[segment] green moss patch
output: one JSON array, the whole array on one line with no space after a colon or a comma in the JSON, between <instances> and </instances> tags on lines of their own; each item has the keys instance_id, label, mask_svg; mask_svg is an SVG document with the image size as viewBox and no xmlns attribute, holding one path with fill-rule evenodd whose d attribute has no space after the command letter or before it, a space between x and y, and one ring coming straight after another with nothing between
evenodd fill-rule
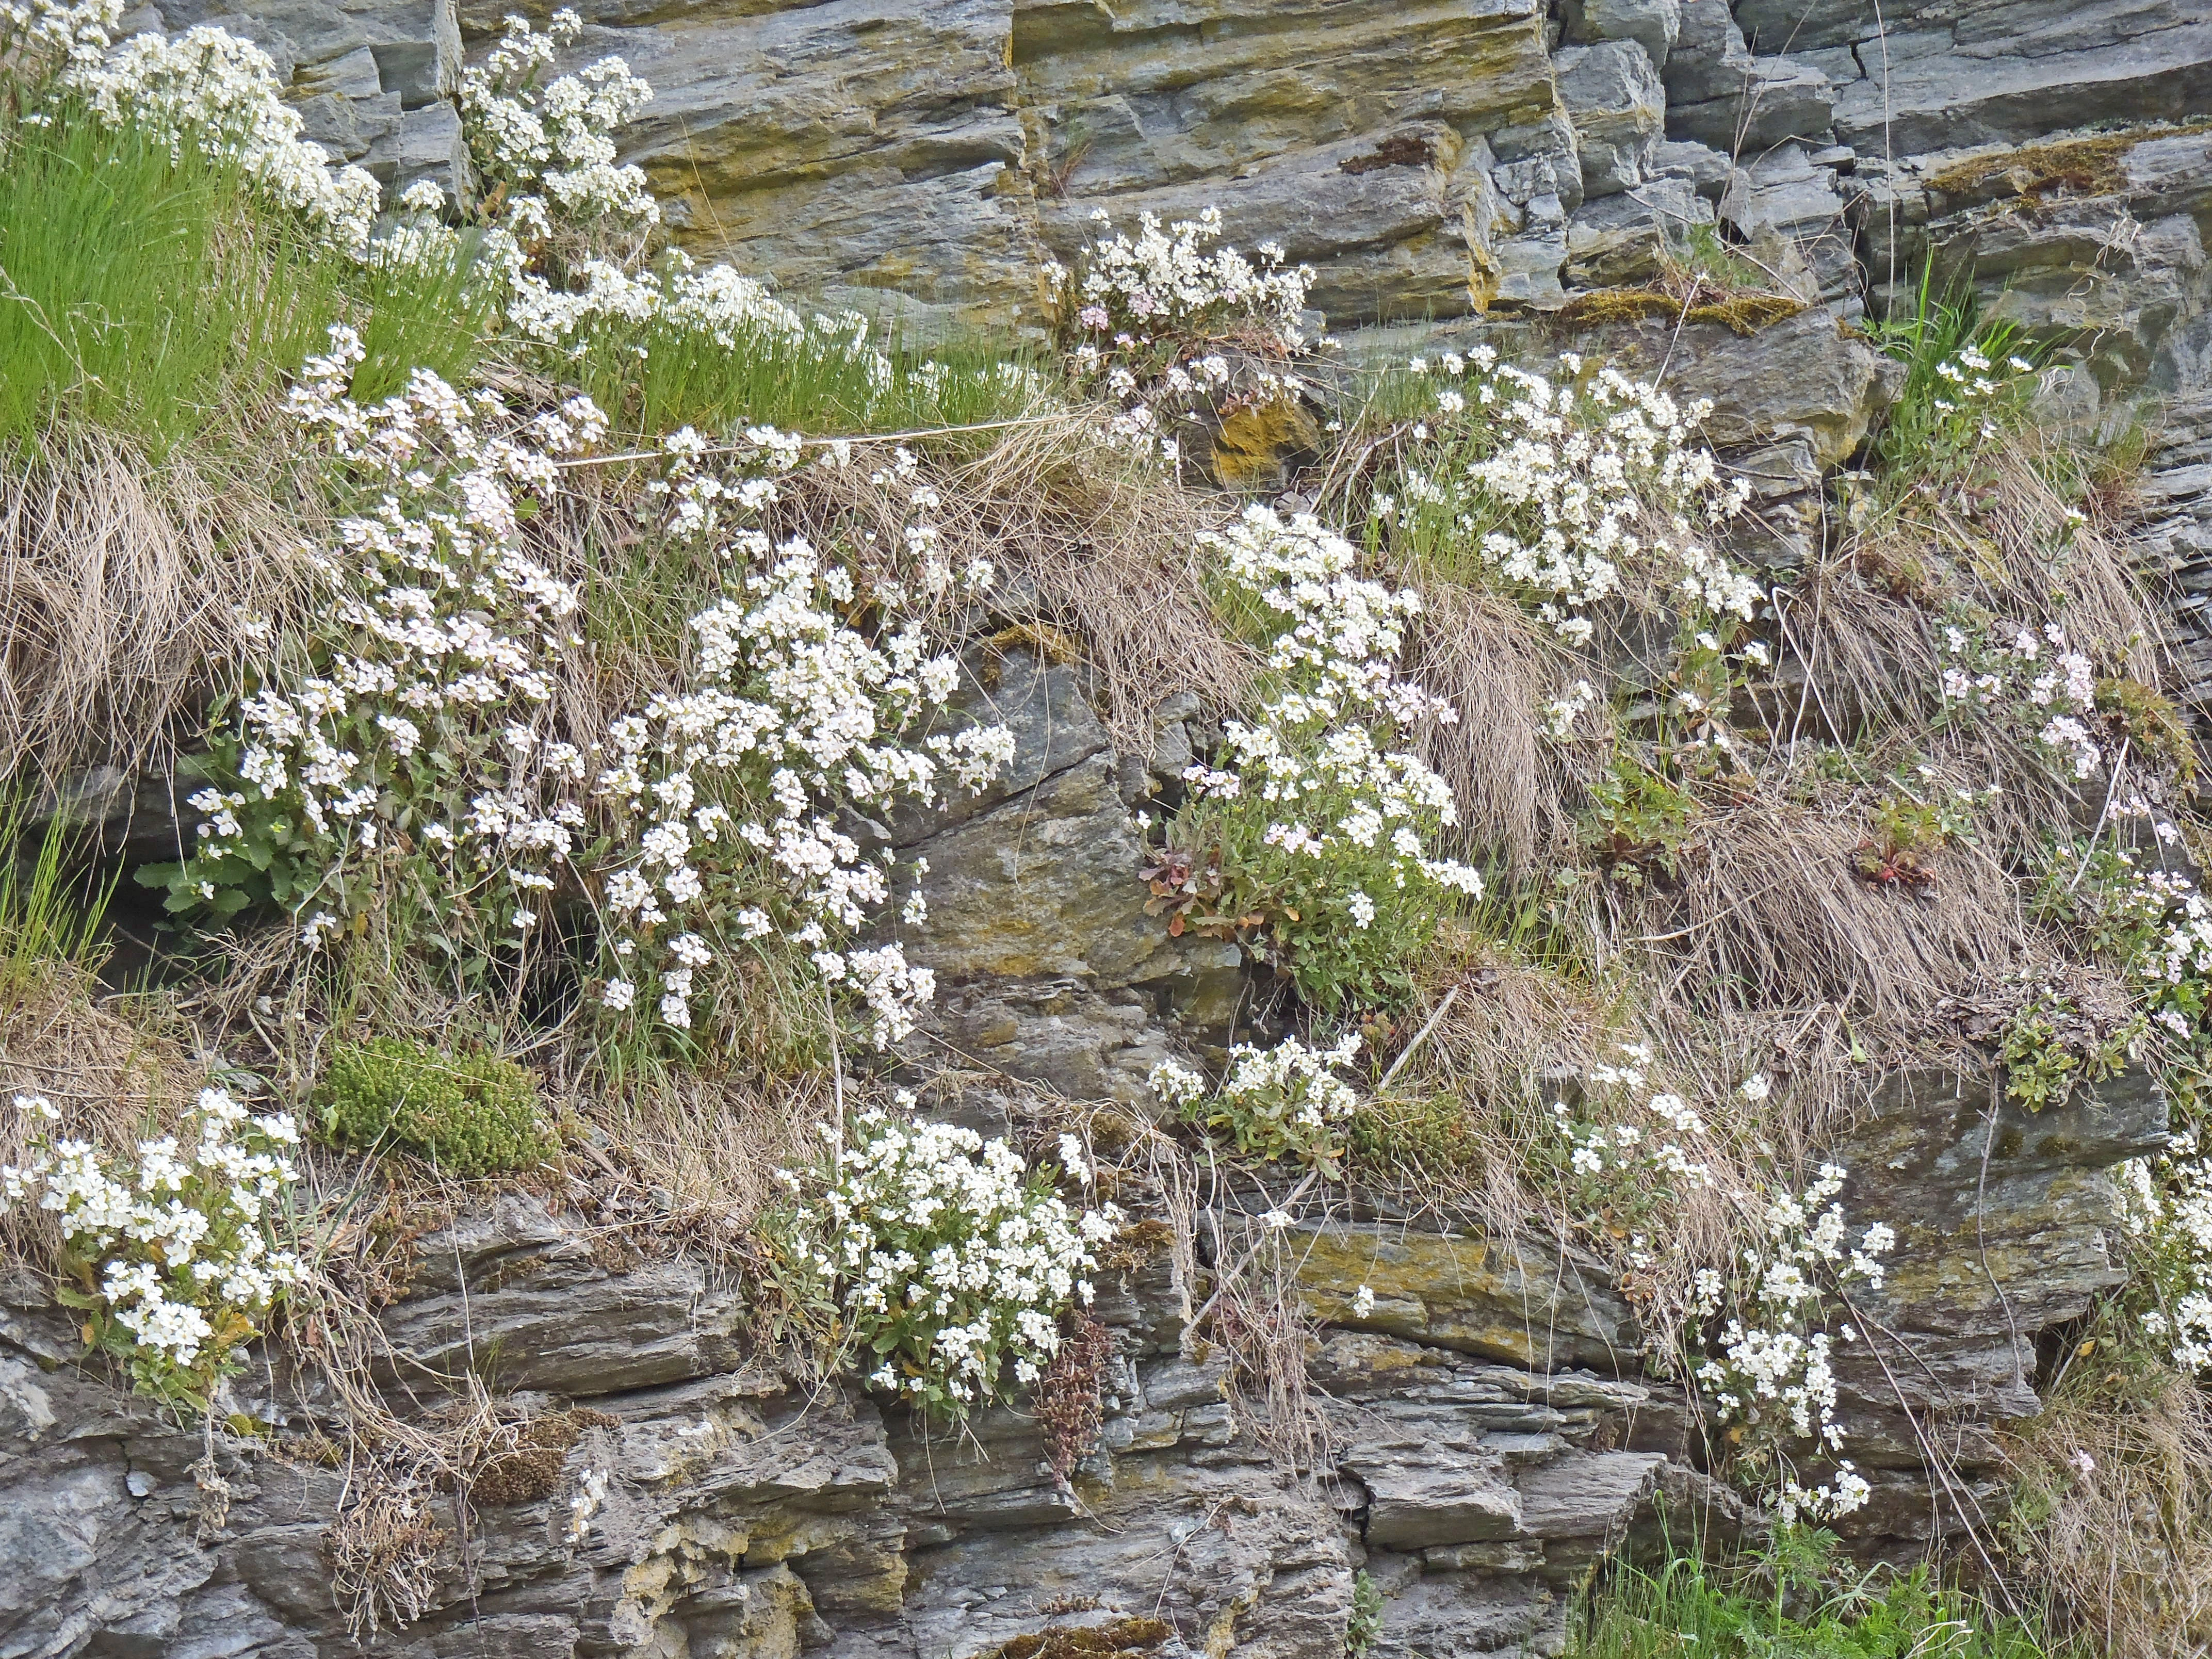
<instances>
[{"instance_id":1,"label":"green moss patch","mask_svg":"<svg viewBox=\"0 0 2212 1659\"><path fill-rule=\"evenodd\" d=\"M452 1175L474 1176L523 1167L541 1158L549 1146L536 1079L523 1067L484 1054L451 1055L423 1043L401 1038L380 1037L337 1046L317 1095L322 1136L329 1143L364 1150L405 1150Z\"/></svg>"}]
</instances>

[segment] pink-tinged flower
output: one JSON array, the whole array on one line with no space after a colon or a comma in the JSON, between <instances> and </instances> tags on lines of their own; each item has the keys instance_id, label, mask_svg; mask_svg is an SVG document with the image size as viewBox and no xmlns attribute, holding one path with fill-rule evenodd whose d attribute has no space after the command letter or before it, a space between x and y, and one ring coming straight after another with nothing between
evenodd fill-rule
<instances>
[{"instance_id":1,"label":"pink-tinged flower","mask_svg":"<svg viewBox=\"0 0 2212 1659\"><path fill-rule=\"evenodd\" d=\"M1103 330L1109 325L1109 317L1104 307L1095 304L1085 307L1079 312L1078 320L1085 328L1094 330Z\"/></svg>"}]
</instances>

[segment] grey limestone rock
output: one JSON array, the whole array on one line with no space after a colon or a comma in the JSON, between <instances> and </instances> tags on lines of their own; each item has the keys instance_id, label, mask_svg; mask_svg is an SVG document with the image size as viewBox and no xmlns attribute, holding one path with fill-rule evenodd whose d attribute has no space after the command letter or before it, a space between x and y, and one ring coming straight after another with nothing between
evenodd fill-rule
<instances>
[{"instance_id":1,"label":"grey limestone rock","mask_svg":"<svg viewBox=\"0 0 2212 1659\"><path fill-rule=\"evenodd\" d=\"M1681 27L1681 0L1567 0L1561 9L1566 40L1579 45L1607 40L1632 40L1641 46L1655 66L1663 68Z\"/></svg>"},{"instance_id":2,"label":"grey limestone rock","mask_svg":"<svg viewBox=\"0 0 2212 1659\"><path fill-rule=\"evenodd\" d=\"M1602 288L1650 281L1659 274L1663 253L1686 256L1693 230L1714 223L1713 208L1684 179L1655 178L1629 191L1587 203L1570 219L1567 234L1568 258L1564 274L1578 287Z\"/></svg>"},{"instance_id":3,"label":"grey limestone rock","mask_svg":"<svg viewBox=\"0 0 2212 1659\"><path fill-rule=\"evenodd\" d=\"M1560 93L1575 130L1585 202L1635 188L1643 180L1662 134L1666 112L1666 93L1647 51L1633 40L1617 40L1588 46L1562 48L1553 58Z\"/></svg>"}]
</instances>

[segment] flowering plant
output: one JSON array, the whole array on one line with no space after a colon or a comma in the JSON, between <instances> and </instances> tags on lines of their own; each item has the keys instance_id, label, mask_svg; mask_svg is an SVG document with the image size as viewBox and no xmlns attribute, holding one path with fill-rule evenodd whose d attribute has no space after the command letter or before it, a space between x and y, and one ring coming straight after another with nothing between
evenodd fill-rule
<instances>
[{"instance_id":1,"label":"flowering plant","mask_svg":"<svg viewBox=\"0 0 2212 1659\"><path fill-rule=\"evenodd\" d=\"M695 672L690 685L614 724L595 790L615 830L595 891L609 951L600 1001L613 1012L653 1005L665 1024L688 1026L694 974L736 946L775 936L805 949L825 984L850 988L867 1006L878 1047L904 1037L934 987L929 970L910 967L896 942L841 951L831 934L848 935L891 896L885 860L871 859L836 820L840 807L883 813L900 800L933 803L945 784L979 790L1012 758L1013 738L1002 725L917 735L924 717L945 704L958 681L955 660L933 652L915 608L951 590L957 580L927 521L908 523L902 540L920 567L910 586L885 576L871 595L890 621L872 639L845 620L857 597L853 572L799 540L774 545L760 530L740 527L775 500L774 472L792 464L799 446L785 434L754 428L747 459L769 476L718 476L696 466L699 445L688 431L670 441L670 538L709 549L732 574L723 597L694 617ZM903 451L873 483L918 520L937 500ZM988 568L971 567L957 580L970 590L989 581ZM901 919L919 925L926 915L916 893Z\"/></svg>"},{"instance_id":2,"label":"flowering plant","mask_svg":"<svg viewBox=\"0 0 2212 1659\"><path fill-rule=\"evenodd\" d=\"M551 458L596 440L605 422L580 398L507 438L486 434L480 422L498 407L488 392L465 398L428 371L417 371L404 393L364 410L343 392L363 349L352 331L335 327L329 355L309 361L292 396L295 412L367 499L368 511L337 526L338 556L325 561L339 597L311 672L274 678L240 704L235 727L218 733L213 748L219 781L191 798L204 817L191 857L146 876L168 884L173 910L205 904L220 919L264 901L292 911L309 950L379 908L481 960L493 940L528 939L586 822L577 794L586 757L551 732L555 659L575 644L576 594L521 552L516 488L539 493L553 486Z\"/></svg>"},{"instance_id":3,"label":"flowering plant","mask_svg":"<svg viewBox=\"0 0 2212 1659\"><path fill-rule=\"evenodd\" d=\"M1115 232L1103 207L1091 215L1101 230L1070 268L1051 261L1041 268L1060 337L1079 374L1090 374L1121 361L1141 369L1167 368L1181 355L1208 344L1236 344L1283 358L1304 348L1301 314L1314 273L1309 267L1284 268L1284 250L1272 243L1259 246L1257 264L1231 246L1204 251L1224 234L1219 210L1209 206L1197 218L1165 226L1150 211L1141 215L1138 237Z\"/></svg>"},{"instance_id":4,"label":"flowering plant","mask_svg":"<svg viewBox=\"0 0 2212 1659\"><path fill-rule=\"evenodd\" d=\"M1343 1127L1359 1103L1356 1091L1334 1073L1357 1058L1362 1040L1351 1032L1329 1048L1309 1048L1291 1036L1271 1049L1241 1043L1232 1048L1230 1070L1218 1092L1209 1097L1202 1077L1171 1060L1155 1067L1149 1080L1156 1094L1208 1127L1231 1135L1240 1154L1269 1160L1291 1156L1334 1175L1341 1153Z\"/></svg>"},{"instance_id":5,"label":"flowering plant","mask_svg":"<svg viewBox=\"0 0 2212 1659\"><path fill-rule=\"evenodd\" d=\"M2173 1364L2187 1373L2212 1371L2212 1162L2204 1154L2200 1131L2192 1128L2170 1137L2166 1151L2155 1158L2129 1160L2113 1172L2124 1199L2124 1221L2142 1270L2129 1295L2151 1304L2139 1313L2144 1332L2164 1345Z\"/></svg>"},{"instance_id":6,"label":"flowering plant","mask_svg":"<svg viewBox=\"0 0 2212 1659\"><path fill-rule=\"evenodd\" d=\"M1848 1237L1844 1209L1832 1201L1846 1177L1842 1167L1824 1163L1815 1181L1801 1194L1784 1194L1765 1206L1760 1237L1742 1252L1738 1270L1726 1280L1717 1269L1698 1273L1697 1312L1712 1318L1728 1310L1727 1323L1694 1371L1738 1455L1754 1468L1770 1468L1776 1477L1778 1507L1785 1523L1802 1515L1816 1520L1849 1514L1864 1504L1870 1488L1849 1460L1838 1461L1829 1481L1808 1488L1800 1481L1791 1449L1809 1441L1813 1456L1827 1460L1844 1448L1844 1436L1834 1419L1838 1389L1830 1359L1835 1341L1857 1340L1849 1322L1830 1333L1836 1291L1854 1280L1878 1290L1885 1279L1882 1258L1895 1243L1894 1231L1879 1221L1866 1227L1855 1245Z\"/></svg>"},{"instance_id":7,"label":"flowering plant","mask_svg":"<svg viewBox=\"0 0 2212 1659\"><path fill-rule=\"evenodd\" d=\"M575 10L555 11L547 32L537 33L521 15L508 15L502 37L483 63L465 71L459 94L465 135L483 187L483 210L524 247L544 252L557 234L571 243L614 235L635 249L660 216L641 168L617 163L612 131L633 119L653 94L619 57L604 58L576 73L539 84L560 47L578 39L583 26Z\"/></svg>"},{"instance_id":8,"label":"flowering plant","mask_svg":"<svg viewBox=\"0 0 2212 1659\"><path fill-rule=\"evenodd\" d=\"M1281 247L1262 243L1255 262L1228 246L1205 250L1223 235L1219 210L1209 206L1197 218L1163 226L1153 214L1143 214L1137 238L1115 232L1103 207L1091 216L1101 230L1070 267L1049 261L1040 270L1068 369L1078 383L1100 382L1120 406L1104 434L1114 445L1176 460L1180 440L1169 435L1179 420L1215 423L1241 409L1273 407L1290 430L1310 423L1298 406L1305 386L1286 365L1308 349L1303 310L1314 273L1309 267L1285 268Z\"/></svg>"},{"instance_id":9,"label":"flowering plant","mask_svg":"<svg viewBox=\"0 0 2212 1659\"><path fill-rule=\"evenodd\" d=\"M0 6L0 71L21 83L37 88L68 69L88 70L97 65L111 44L111 36L123 13L120 0L74 0L74 3L57 3L57 0L5 0Z\"/></svg>"},{"instance_id":10,"label":"flowering plant","mask_svg":"<svg viewBox=\"0 0 2212 1659\"><path fill-rule=\"evenodd\" d=\"M2079 781L2097 776L2105 769L2104 726L2097 708L2098 679L2088 655L2069 646L2064 629L2054 622L2037 629L2021 625L1986 622L1957 614L1941 629L1944 663L1940 689L1946 714L1953 720L1998 718L2034 738L2030 751L2043 754L2060 775Z\"/></svg>"},{"instance_id":11,"label":"flowering plant","mask_svg":"<svg viewBox=\"0 0 2212 1659\"><path fill-rule=\"evenodd\" d=\"M808 1173L782 1175L799 1201L771 1223L777 1273L787 1292L821 1321L839 1352L853 1356L868 1384L955 1416L1035 1382L1060 1346L1060 1318L1073 1304L1091 1303L1097 1249L1114 1236L1121 1218L1114 1206L1078 1214L1054 1192L1049 1171L1030 1172L1013 1147L957 1126L916 1122L870 1109L857 1119L854 1139ZM1088 1176L1079 1142L1062 1137L1062 1164L1079 1179Z\"/></svg>"},{"instance_id":12,"label":"flowering plant","mask_svg":"<svg viewBox=\"0 0 2212 1659\"><path fill-rule=\"evenodd\" d=\"M1402 744L1417 721L1455 719L1451 708L1399 673L1406 621L1419 611L1418 596L1358 578L1353 547L1308 514L1285 520L1256 505L1224 533L1201 540L1219 556L1231 599L1255 611L1273 633L1267 661L1276 689L1253 724L1227 724L1225 765L1187 768L1188 801L1168 827L1169 851L1153 868L1154 910L1174 909L1170 929L1238 940L1291 975L1302 994L1327 1008L1352 997L1374 1001L1405 983L1405 963L1434 926L1438 899L1452 892L1480 896L1482 879L1470 866L1429 854L1428 841L1458 817L1449 787ZM1160 890L1171 862L1218 872L1217 891L1188 894Z\"/></svg>"},{"instance_id":13,"label":"flowering plant","mask_svg":"<svg viewBox=\"0 0 2212 1659\"><path fill-rule=\"evenodd\" d=\"M705 551L722 575L723 595L696 616L692 680L613 722L602 744L568 741L553 692L565 655L578 645L579 597L522 550L522 499L546 500L559 486L554 459L597 441L605 420L580 396L499 436L483 429L499 408L489 392L465 398L422 371L403 395L364 409L343 394L360 343L339 329L331 354L310 362L293 398L300 418L374 500L367 514L342 521L330 573L342 596L310 672L278 678L248 698L215 748L220 779L192 799L206 817L192 858L161 872L173 909L207 905L220 918L265 901L291 910L310 951L378 912L400 933L449 953L465 981L546 934L556 900L588 903L600 921L599 1008L622 1021L657 1015L660 1029L690 1026L699 972L744 949L796 948L829 987L848 987L867 1005L878 1044L902 1037L933 986L894 942L842 952L837 944L890 896L887 873L836 821L841 810L935 799L944 781L981 787L1012 756L1005 728L975 726L908 741L922 716L946 702L958 676L903 605L927 602L955 580L926 522L908 526L904 550L920 566L911 596L887 578L872 595L892 622L872 639L844 620L856 593L851 572L800 542L775 544L748 524L771 506L800 441L767 427L751 429L732 475L702 471L696 434L676 434L659 492L670 548ZM907 457L878 482L917 516L935 502Z\"/></svg>"},{"instance_id":14,"label":"flowering plant","mask_svg":"<svg viewBox=\"0 0 2212 1659\"><path fill-rule=\"evenodd\" d=\"M1566 353L1562 382L1497 362L1494 351L1483 345L1467 356L1413 360L1415 371L1438 382L1434 414L1413 428L1419 449L1399 480L1407 506L1393 498L1376 504L1385 517L1403 511L1415 539L1474 547L1505 584L1571 643L1583 643L1594 635L1593 607L1640 588L1668 594L1692 631L1724 633L1749 617L1760 595L1757 583L1727 562L1710 540L1740 513L1749 495L1744 479L1723 483L1713 453L1691 436L1709 410L1705 404L1680 405L1668 394L1607 367L1585 375L1583 359Z\"/></svg>"},{"instance_id":15,"label":"flowering plant","mask_svg":"<svg viewBox=\"0 0 2212 1659\"><path fill-rule=\"evenodd\" d=\"M1942 307L1898 324L1889 349L1907 358L1908 372L1898 403L1887 417L1879 447L1897 477L1915 484L1964 482L1983 466L1995 442L2022 417L2035 388L2034 364L2014 349L2022 342L2017 326L2001 321L1981 329L1978 337L1960 338L1947 327L1959 319Z\"/></svg>"},{"instance_id":16,"label":"flowering plant","mask_svg":"<svg viewBox=\"0 0 2212 1659\"><path fill-rule=\"evenodd\" d=\"M135 1387L165 1402L202 1412L284 1286L299 1281L305 1269L296 1255L276 1244L276 1206L297 1176L285 1149L298 1142L289 1115L251 1115L225 1091L211 1087L202 1091L182 1135L142 1140L133 1159L112 1154L84 1139L52 1138L59 1112L44 1097L17 1096L15 1109L34 1118L27 1164L0 1168L0 1190L10 1206L29 1200L54 1215L63 1232L61 1302L85 1313L84 1341L126 1362Z\"/></svg>"},{"instance_id":17,"label":"flowering plant","mask_svg":"<svg viewBox=\"0 0 2212 1659\"><path fill-rule=\"evenodd\" d=\"M1714 1185L1710 1164L1696 1156L1708 1127L1697 1108L1680 1094L1656 1085L1650 1073L1655 1054L1648 1043L1626 1044L1615 1063L1601 1062L1591 1067L1581 1118L1562 1100L1551 1106L1555 1139L1538 1143L1538 1158L1550 1164L1571 1213L1591 1236L1625 1241L1627 1266L1645 1273L1656 1265L1674 1216L1692 1191ZM1749 1085L1755 1092L1764 1085L1762 1079Z\"/></svg>"},{"instance_id":18,"label":"flowering plant","mask_svg":"<svg viewBox=\"0 0 2212 1659\"><path fill-rule=\"evenodd\" d=\"M139 132L179 157L189 148L212 160L235 163L252 187L300 218L331 245L356 257L364 256L381 192L374 178L356 166L332 168L325 151L301 137L304 118L283 99L271 59L258 47L219 27L200 25L173 39L150 31L110 46L121 9L117 1L11 0L0 9L0 64L33 94L58 94L80 102L102 126ZM50 125L56 118L52 108L38 106L27 113L33 125Z\"/></svg>"}]
</instances>

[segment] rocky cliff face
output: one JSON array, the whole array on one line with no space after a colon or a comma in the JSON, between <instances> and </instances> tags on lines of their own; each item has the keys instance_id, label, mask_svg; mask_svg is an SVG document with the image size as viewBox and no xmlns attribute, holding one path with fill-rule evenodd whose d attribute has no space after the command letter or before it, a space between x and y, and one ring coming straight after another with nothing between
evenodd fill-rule
<instances>
[{"instance_id":1,"label":"rocky cliff face","mask_svg":"<svg viewBox=\"0 0 2212 1659\"><path fill-rule=\"evenodd\" d=\"M1708 229L1841 320L1899 301L1930 254L1940 283L1966 278L2075 366L2046 400L2056 422L2110 426L2153 393L2173 453L2190 453L2212 386L2212 319L2203 230L2212 208L2212 18L2197 3L1807 5L1700 0L1419 0L1413 5L1354 0L954 0L653 5L605 0L586 7L579 58L622 52L657 89L631 147L692 247L773 276L792 296L879 313L910 336L1038 321L1037 263L1084 242L1094 214L1185 216L1217 205L1236 244L1274 240L1320 275L1311 297L1355 356L1478 331L1534 353L1593 333L1585 296L1652 276L1658 250ZM466 186L453 95L469 43L488 38L507 8L455 1L172 0L133 13L133 27L219 21L263 41L293 82L313 136L393 183L428 175ZM1802 553L1819 471L1844 459L1882 396L1871 356L1809 319L1733 344L1720 323L1626 331L1646 369L1722 404L1715 436L1752 480L1781 554ZM2203 656L2194 462L2181 462L2151 550L2183 587L2179 645ZM1618 328L1589 342L1620 350Z\"/></svg>"},{"instance_id":2,"label":"rocky cliff face","mask_svg":"<svg viewBox=\"0 0 2212 1659\"><path fill-rule=\"evenodd\" d=\"M1889 392L1888 368L1841 323L1887 301L1929 253L2063 348L2051 416L2094 426L2148 390L2170 400L2146 489L2145 551L2176 580L2183 650L2212 696L2212 647L2197 635L2212 578L2212 336L2202 232L2212 191L2212 15L2178 0L1817 5L1686 0L595 0L581 52L623 53L658 93L635 146L691 240L825 304L866 303L927 327L1035 319L1034 264L1083 240L1093 210L1176 216L1218 204L1240 244L1273 238L1322 274L1313 298L1358 349L1473 331L1589 332L1570 301L1650 274L1656 244L1711 224L1810 302L1761 330L1670 319L1606 323L1603 348L1718 404L1712 434L1750 477L1783 560L1819 535L1822 476L1848 461ZM1602 1556L1650 1528L1660 1498L1734 1524L1672 1389L1644 1368L1633 1303L1557 1243L1367 1219L1301 1236L1322 1449L1293 1470L1232 1411L1225 1357L1188 1333L1210 1285L1158 1255L1117 1274L1097 1310L1115 1336L1100 1449L1060 1482L1031 1420L1006 1413L935 1437L850 1388L804 1383L758 1360L743 1298L690 1262L613 1256L557 1203L510 1196L420 1240L418 1276L386 1323L424 1413L474 1370L568 1437L464 1527L444 1511L421 1619L368 1644L388 1656L999 1656L1230 1653L1336 1659L1361 1568L1385 1593L1381 1655L1552 1652L1571 1589ZM2163 1108L2124 1086L2028 1119L1975 1078L1918 1073L1890 1079L1841 1150L1866 1196L1899 1231L1899 1271L1863 1313L1873 1340L1843 1375L1852 1453L1876 1481L1863 1542L1907 1553L1990 1489L1994 1420L2033 1408L2038 1343L2113 1283L2112 1164L2159 1141ZM0 1297L0 1655L302 1656L356 1653L337 1607L329 1528L362 1502L356 1471L185 1437L74 1368L70 1333L30 1285ZM1016 769L954 817L889 829L928 862L941 1041L985 1068L1080 1099L1134 1102L1158 1059L1222 1043L1242 988L1233 949L1170 938L1143 909L1127 813L1149 763L1115 752L1068 672L1018 650L977 669L973 688L1020 736ZM465 170L451 100L465 52L501 9L444 0L173 0L134 25L221 21L270 47L321 140L394 180Z\"/></svg>"},{"instance_id":3,"label":"rocky cliff face","mask_svg":"<svg viewBox=\"0 0 2212 1659\"><path fill-rule=\"evenodd\" d=\"M1978 252L1987 272L2085 268L2095 289L2129 285L2144 263L2195 272L2193 216L2203 178L2181 149L2134 153L2124 135L2076 157L2044 154L2054 133L2187 123L2212 100L2212 21L2183 3L1822 5L1697 0L1417 0L1412 4L1215 0L929 0L925 3L648 5L605 0L585 7L580 56L620 52L657 89L633 147L695 243L822 301L888 304L921 317L1000 323L1035 316L1034 262L1083 240L1093 211L1182 216L1218 204L1238 243L1273 239L1322 273L1314 298L1338 328L1553 307L1620 268L1620 243L1710 223L1808 265L1821 293L1848 314L1864 281L1885 289L1927 237L1947 249L1994 219L2006 233ZM457 167L450 100L466 41L494 32L504 8L444 0L265 0L242 7L177 0L134 22L224 21L270 45L299 92L313 136L393 179ZM2108 236L2116 210L2141 223L2149 246ZM2154 335L2194 318L2200 302L2180 295ZM2099 202L2063 210L2071 238L2050 221L2055 198Z\"/></svg>"},{"instance_id":4,"label":"rocky cliff face","mask_svg":"<svg viewBox=\"0 0 2212 1659\"><path fill-rule=\"evenodd\" d=\"M1318 1437L1291 1460L1233 1406L1229 1356L1190 1332L1218 1266L1203 1244L1192 1272L1158 1252L1112 1274L1094 1311L1115 1338L1097 1451L1058 1480L1035 1419L1000 1410L956 1435L883 1410L860 1389L788 1376L761 1357L743 1295L686 1259L625 1256L555 1197L506 1196L421 1237L410 1291L386 1311L387 1395L427 1421L480 1378L550 1431L479 1485L465 1522L449 1492L428 1502L419 1618L368 1642L376 1654L963 1659L1067 1651L1338 1659L1361 1569L1385 1596L1377 1654L1431 1658L1556 1651L1571 1593L1608 1552L1655 1534L1661 1514L1739 1525L1737 1503L1708 1478L1677 1387L1647 1369L1635 1308L1598 1264L1535 1235L1480 1236L1382 1219L1300 1227L1291 1243ZM33 1285L12 1285L0 1306L0 1654L328 1656L353 1653L332 1580L375 1556L369 1476L295 1437L285 1449L181 1432L76 1365L73 1333ZM1899 1271L1856 1311L1871 1340L1842 1374L1850 1445L1877 1489L1858 1531L1866 1549L1907 1555L1993 1489L1993 1421L2033 1408L2037 1340L2115 1283L2112 1164L2159 1144L2165 1109L2148 1090L2115 1086L2033 1119L1994 1100L1987 1081L1920 1073L1893 1079L1838 1151L1857 1176L1848 1202L1897 1226ZM1083 1098L1130 1097L1158 1055L1219 1040L1236 975L1143 914L1117 776L1140 787L1142 764L1119 767L1067 672L1017 651L975 684L1021 737L1018 763L995 795L920 831L947 987L938 1036L997 1072ZM248 1379L240 1404L266 1421L294 1412ZM989 1120L1004 1104L983 1086L967 1109Z\"/></svg>"}]
</instances>

